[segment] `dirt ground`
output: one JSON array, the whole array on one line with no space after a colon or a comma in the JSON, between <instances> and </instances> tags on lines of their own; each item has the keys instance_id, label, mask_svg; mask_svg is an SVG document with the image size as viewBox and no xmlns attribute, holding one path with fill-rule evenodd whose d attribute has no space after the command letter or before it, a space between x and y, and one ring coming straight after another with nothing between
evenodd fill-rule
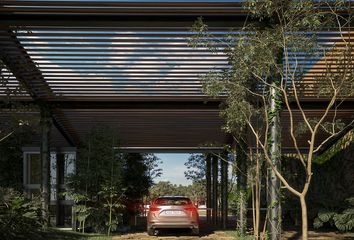
<instances>
[{"instance_id":1,"label":"dirt ground","mask_svg":"<svg viewBox=\"0 0 354 240\"><path fill-rule=\"evenodd\" d=\"M199 239L210 240L231 240L235 239L234 234L230 233L234 227L233 225L229 224L228 228L231 229L227 232L213 228L210 224L206 223L206 219L201 218L200 225L200 236L191 236L190 231L174 229L168 230L161 230L158 236L148 236L145 230L146 223L143 222L141 223L144 227L137 229L133 232L128 233L118 236L113 237L113 240L178 240L195 240ZM319 232L309 231L309 240L354 240L354 233L325 232ZM286 230L282 235L282 239L287 240L301 240L301 232L293 230Z\"/></svg>"},{"instance_id":2,"label":"dirt ground","mask_svg":"<svg viewBox=\"0 0 354 240\"><path fill-rule=\"evenodd\" d=\"M223 231L216 231L207 233L203 233L199 236L191 236L186 232L170 231L166 231L157 236L148 236L146 232L132 233L114 237L113 240L174 240L195 240L199 239L210 240L231 240L236 239ZM309 239L312 240L354 240L354 233L345 233L325 232L327 233L309 231ZM288 231L284 233L282 239L287 240L296 240L301 239L300 233L295 231Z\"/></svg>"},{"instance_id":3,"label":"dirt ground","mask_svg":"<svg viewBox=\"0 0 354 240\"><path fill-rule=\"evenodd\" d=\"M146 232L132 233L120 236L113 237L113 240L129 240L127 239L134 240L196 240L200 239L209 240L234 240L235 238L229 235L222 231L216 231L207 233L203 233L199 236L191 236L186 232L170 231L166 231L157 236L148 236ZM309 231L309 239L312 240L354 240L354 233L347 233L327 232L325 233L321 232L317 232ZM299 232L292 231L288 231L283 234L282 239L287 240L294 240L301 239L301 236Z\"/></svg>"},{"instance_id":4,"label":"dirt ground","mask_svg":"<svg viewBox=\"0 0 354 240\"><path fill-rule=\"evenodd\" d=\"M194 240L198 239L213 240L233 240L234 238L226 234L225 232L221 231L216 231L212 233L208 234L201 234L201 236L191 236L187 234L189 233L176 233L176 231L168 231L165 233L160 234L162 235L156 236L148 236L146 232L136 233L132 233L120 236L117 236L112 239L115 240L129 240L127 239L136 240Z\"/></svg>"}]
</instances>

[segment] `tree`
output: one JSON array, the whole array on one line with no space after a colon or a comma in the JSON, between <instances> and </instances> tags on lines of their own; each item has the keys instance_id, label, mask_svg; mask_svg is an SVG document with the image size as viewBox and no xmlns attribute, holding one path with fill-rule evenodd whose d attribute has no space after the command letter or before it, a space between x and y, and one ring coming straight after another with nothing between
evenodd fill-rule
<instances>
[{"instance_id":1,"label":"tree","mask_svg":"<svg viewBox=\"0 0 354 240\"><path fill-rule=\"evenodd\" d=\"M163 163L162 162L161 159L160 159L153 154L143 154L144 162L147 168L147 173L150 179L152 180L162 175L162 169L158 166Z\"/></svg>"},{"instance_id":2,"label":"tree","mask_svg":"<svg viewBox=\"0 0 354 240\"><path fill-rule=\"evenodd\" d=\"M150 195L151 199L150 200L156 199L157 197L164 196L184 196L188 197L195 203L200 203L205 202L206 195L206 191L205 182L203 179L198 181L193 182L193 184L186 186L173 184L168 181L161 181L156 184L150 188Z\"/></svg>"},{"instance_id":3,"label":"tree","mask_svg":"<svg viewBox=\"0 0 354 240\"><path fill-rule=\"evenodd\" d=\"M124 160L121 153L116 148L117 138L112 130L104 126L100 126L92 129L86 138L84 144L78 148L78 156L76 160L76 172L68 176L67 181L68 190L66 194L70 196L76 203L75 208L80 226L83 232L87 225L100 232L107 231L108 236L113 229L114 231L119 222L119 213L122 209L121 199L125 191L123 183Z\"/></svg>"},{"instance_id":4,"label":"tree","mask_svg":"<svg viewBox=\"0 0 354 240\"><path fill-rule=\"evenodd\" d=\"M146 164L146 159L142 154L138 153L127 153L122 156L124 160L123 170L124 168L123 176L123 180L122 184L126 189L123 200L126 207L125 215L124 219L125 223L129 223L130 219L140 210L139 208L143 203L142 199L149 193L149 189L152 185L153 182L150 174L154 169L149 168Z\"/></svg>"},{"instance_id":5,"label":"tree","mask_svg":"<svg viewBox=\"0 0 354 240\"><path fill-rule=\"evenodd\" d=\"M175 185L172 184L168 181L161 181L151 187L150 190L150 200L152 200L160 196L171 196L175 195L176 191Z\"/></svg>"},{"instance_id":6,"label":"tree","mask_svg":"<svg viewBox=\"0 0 354 240\"><path fill-rule=\"evenodd\" d=\"M202 180L195 181L190 185L187 186L185 196L189 197L193 202L199 205L200 204L202 204L206 202L206 183L205 179L200 179Z\"/></svg>"},{"instance_id":7,"label":"tree","mask_svg":"<svg viewBox=\"0 0 354 240\"><path fill-rule=\"evenodd\" d=\"M324 145L337 136L345 129L338 119L337 112L341 102L348 96L353 96L353 60L351 54L354 48L350 43L350 35L343 35L343 27L347 27L352 19L352 9L341 2L331 1L327 3L312 1L279 1L271 0L261 1L254 0L245 2L245 6L250 15L242 28L233 31L223 38L213 36L208 33L207 25L200 19L194 24L193 31L198 33L191 40L196 47L205 46L216 52L224 51L228 58L229 66L222 71L212 71L204 77L204 92L212 96L218 97L221 93L226 95L225 106L221 113L226 119L225 130L236 135L240 132L240 128L246 129L252 134L257 145L271 170L270 174L281 181L282 185L298 198L301 204L302 220L302 239L308 239L308 225L306 199L312 176L312 162L315 155ZM280 112L283 107L289 120L289 136L297 153L297 158L302 165L305 173L304 185L299 189L295 189L281 172L279 167L280 151ZM305 110L300 98L307 95L309 90L313 92L311 97L321 97L329 100L317 118L312 118ZM327 30L328 26L338 32L338 43L331 46L321 45L317 33ZM306 129L307 153L303 154L299 148L299 137L295 135L295 130L301 127L296 125L295 113L299 113L302 121L302 127ZM320 59L318 63L325 68L322 72L309 72L304 64L315 62ZM319 135L324 133L327 137L319 143ZM271 239L275 239L280 237L279 233L272 233ZM226 46L223 50L217 47L221 45ZM273 217L269 221L274 224ZM275 199L277 205L280 199ZM345 124L352 125L353 121ZM310 77L311 83L307 81Z\"/></svg>"},{"instance_id":8,"label":"tree","mask_svg":"<svg viewBox=\"0 0 354 240\"><path fill-rule=\"evenodd\" d=\"M204 154L191 154L188 159L186 163L184 164L187 168L186 172L185 170L184 173L185 177L189 180L191 180L194 182L201 181L199 180L205 179L206 171L206 158Z\"/></svg>"},{"instance_id":9,"label":"tree","mask_svg":"<svg viewBox=\"0 0 354 240\"><path fill-rule=\"evenodd\" d=\"M0 186L7 188L12 188L18 191L23 191L23 171L20 170L23 169L23 154L22 147L26 144L30 143L32 137L35 133L35 127L25 125L15 131L9 136L1 142L0 147ZM3 121L0 125L5 124L10 124L10 122L4 123Z\"/></svg>"}]
</instances>

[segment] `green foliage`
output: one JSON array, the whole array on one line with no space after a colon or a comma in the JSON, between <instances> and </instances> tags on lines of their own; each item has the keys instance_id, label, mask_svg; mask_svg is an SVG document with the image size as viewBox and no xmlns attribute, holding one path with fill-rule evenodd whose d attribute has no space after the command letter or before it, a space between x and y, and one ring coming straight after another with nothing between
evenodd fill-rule
<instances>
[{"instance_id":1,"label":"green foliage","mask_svg":"<svg viewBox=\"0 0 354 240\"><path fill-rule=\"evenodd\" d=\"M144 154L143 156L144 160L144 164L146 165L147 170L147 174L151 180L161 176L162 174L162 169L158 166L163 163L162 162L160 159L153 154Z\"/></svg>"},{"instance_id":2,"label":"green foliage","mask_svg":"<svg viewBox=\"0 0 354 240\"><path fill-rule=\"evenodd\" d=\"M118 152L115 148L117 142L113 131L106 127L101 126L93 129L89 134L84 144L79 148L78 155L76 162L76 172L68 177L67 182L68 190L66 194L70 196L76 203L75 209L80 229L84 232L86 227L87 228L97 232L110 232L113 226L112 221L118 217L122 208L120 204L121 196L124 192L123 185L123 163L122 154Z\"/></svg>"},{"instance_id":3,"label":"green foliage","mask_svg":"<svg viewBox=\"0 0 354 240\"><path fill-rule=\"evenodd\" d=\"M280 125L273 121L285 104L290 108L296 97L301 98L311 90L318 97L331 98L332 96L337 97L339 92L345 96L353 95L353 63L351 55L352 47L349 43L343 47L344 51L340 51L335 45L329 46L321 45L316 32L324 31L329 28L341 30L337 24L342 21L336 21L333 12L343 9L341 4L336 1L330 1L331 11L324 11L323 1L296 1L250 0L245 2L244 6L250 14L242 27L233 30L223 36L216 37L211 35L206 24L202 19L197 19L191 31L197 33L191 38L191 42L194 47L207 47L213 52L222 52L227 55L228 66L223 69L213 69L203 77L203 92L213 97L225 97L224 105L221 114L225 121L224 131L232 134L237 140L242 139L242 133L246 130L253 132L258 141L257 147L261 147L267 158L272 159L280 157L280 152L271 152L270 147L276 142L281 142L281 132L279 127L271 133L273 124ZM327 69L320 76L316 76L309 86L306 80L309 63L314 63L321 59L335 59L327 65ZM297 171L287 171L291 174L280 173L287 179L301 177L301 181L306 179L306 167L311 168L311 162L305 161L305 167L293 168ZM302 182L293 187L301 193L304 186ZM328 131L333 125L324 123L321 130ZM341 123L334 119L335 130L341 129ZM227 46L223 49L215 46ZM338 63L343 67L338 70ZM348 24L343 17L344 24ZM321 131L316 131L315 136ZM273 103L275 99L275 110ZM310 170L307 174L311 174Z\"/></svg>"},{"instance_id":4,"label":"green foliage","mask_svg":"<svg viewBox=\"0 0 354 240\"><path fill-rule=\"evenodd\" d=\"M35 126L26 126L21 127L17 126L16 132L15 130L12 135L8 137L4 140L0 142L0 186L3 187L13 188L16 190L21 191L23 188L23 171L20 170L23 168L23 157L22 146L30 142L34 133ZM0 127L5 125L5 122L0 123ZM14 124L15 121L11 123Z\"/></svg>"},{"instance_id":5,"label":"green foliage","mask_svg":"<svg viewBox=\"0 0 354 240\"><path fill-rule=\"evenodd\" d=\"M314 158L314 162L321 164L322 164L336 156L337 154L348 146L353 142L354 138L353 139L354 134L354 130L353 129L346 134L322 154L317 156Z\"/></svg>"},{"instance_id":6,"label":"green foliage","mask_svg":"<svg viewBox=\"0 0 354 240\"><path fill-rule=\"evenodd\" d=\"M205 159L206 159L205 155L201 154L191 154L188 159L187 162L186 161L184 165L188 168L187 169L184 173L185 177L189 180L192 180L193 182L198 181L205 179L206 167L206 163Z\"/></svg>"},{"instance_id":7,"label":"green foliage","mask_svg":"<svg viewBox=\"0 0 354 240\"><path fill-rule=\"evenodd\" d=\"M152 179L161 174L161 169L158 169L159 159L151 154L142 154L136 153L132 154L122 153L116 148L117 140L113 130L109 128L100 126L93 129L89 134L84 144L79 148L76 166L76 173L68 177L67 182L69 189L67 193L76 203L75 211L76 211L79 227L83 232L86 228L98 232L107 232L108 235L117 230L118 226L123 223L123 215L126 216L125 221L128 224L128 217L139 212L143 196L147 195L149 187L152 185Z\"/></svg>"},{"instance_id":8,"label":"green foliage","mask_svg":"<svg viewBox=\"0 0 354 240\"><path fill-rule=\"evenodd\" d=\"M177 186L173 184L168 181L161 181L151 187L149 193L150 200L152 200L160 196L171 196L176 194L177 192L176 190Z\"/></svg>"},{"instance_id":9,"label":"green foliage","mask_svg":"<svg viewBox=\"0 0 354 240\"><path fill-rule=\"evenodd\" d=\"M9 188L0 188L0 239L27 239L31 238L36 235L40 230L43 222L41 213L42 215L39 199L33 199L31 200L26 198L21 194Z\"/></svg>"},{"instance_id":10,"label":"green foliage","mask_svg":"<svg viewBox=\"0 0 354 240\"><path fill-rule=\"evenodd\" d=\"M238 190L236 196L236 200L235 202L237 206L237 210L236 213L238 217L237 219L236 228L240 236L245 236L247 227L247 194L245 190Z\"/></svg>"},{"instance_id":11,"label":"green foliage","mask_svg":"<svg viewBox=\"0 0 354 240\"><path fill-rule=\"evenodd\" d=\"M325 210L321 210L318 214L317 218L314 221L314 227L317 228L321 228L325 223L329 223L331 226L335 226L338 230L343 231L351 231L354 227L354 197L353 197L346 200L347 204L347 208L346 208L340 213L338 213L333 211Z\"/></svg>"},{"instance_id":12,"label":"green foliage","mask_svg":"<svg viewBox=\"0 0 354 240\"><path fill-rule=\"evenodd\" d=\"M156 184L150 188L150 200L152 200L160 196L184 196L188 197L195 203L201 203L205 202L206 196L206 187L205 180L194 181L191 185L186 186L173 184L167 181L161 181Z\"/></svg>"},{"instance_id":13,"label":"green foliage","mask_svg":"<svg viewBox=\"0 0 354 240\"><path fill-rule=\"evenodd\" d=\"M313 61L324 57L333 51L331 47L325 48L318 43L315 32L327 29L329 27L335 27L334 13L322 11L321 3L314 1L271 1L248 0L244 3L244 7L250 12L249 21L245 22L242 28L234 29L223 36L215 37L209 33L207 24L200 18L196 21L191 30L194 34L190 39L191 46L197 47L207 47L214 53L224 52L228 58L228 66L223 69L213 69L203 77L203 92L214 97L222 95L226 96L225 105L222 114L226 121L224 129L237 137L248 122L258 118L261 126L266 120L271 120L281 107L284 99L293 100L294 94L292 84L296 86L297 90L296 94L301 97L309 87L318 89L313 91L324 97L332 96L335 91L324 91L323 89L331 87L330 80L338 91L344 92L353 88L354 74L347 71L352 65L347 57L337 59L342 62L343 69L338 71L338 62L331 64L327 73L315 80L316 86L307 86L304 77L308 70L302 66L301 62ZM273 112L269 111L270 88L271 84L275 84L277 91L277 109ZM343 10L343 1L334 1L330 3L332 11ZM351 50L347 49L343 52L343 56L347 55ZM221 45L227 48L217 48ZM348 92L353 94L353 90ZM270 116L265 116L267 112Z\"/></svg>"},{"instance_id":14,"label":"green foliage","mask_svg":"<svg viewBox=\"0 0 354 240\"><path fill-rule=\"evenodd\" d=\"M122 184L126 189L125 194L125 200L130 202L140 201L142 197L148 194L148 189L152 184L152 180L148 172L150 170L145 163L144 155L137 153L130 153L128 154L123 154L122 157L124 159L123 164L123 170L124 168Z\"/></svg>"},{"instance_id":15,"label":"green foliage","mask_svg":"<svg viewBox=\"0 0 354 240\"><path fill-rule=\"evenodd\" d=\"M354 173L352 169L354 169L354 163L351 156L353 156L353 143L347 145L347 146L325 161L318 163L316 160L313 164L313 169L312 184L307 195L308 215L309 221L315 220L314 225L317 225L324 222L319 222L318 215L319 212L323 213L325 212L338 213L344 210L343 206L346 206L345 200L354 196L354 187L353 185ZM297 189L299 189L303 186L305 179L305 174L301 171L303 167L298 159L294 158L289 158L283 157L282 162L282 168L283 174L287 176L289 183ZM295 198L285 191L286 200L282 205L284 212L294 220L299 218L298 214L300 211L300 205Z\"/></svg>"},{"instance_id":16,"label":"green foliage","mask_svg":"<svg viewBox=\"0 0 354 240\"><path fill-rule=\"evenodd\" d=\"M153 181L150 174L151 170L146 164L145 160L144 155L137 153L131 153L127 154L123 154L122 157L124 159L123 164L122 184L126 190L123 197L123 203L125 207L125 212L123 216L123 223L127 224L131 223L133 216L143 211L143 197L148 195L149 189L152 185Z\"/></svg>"}]
</instances>

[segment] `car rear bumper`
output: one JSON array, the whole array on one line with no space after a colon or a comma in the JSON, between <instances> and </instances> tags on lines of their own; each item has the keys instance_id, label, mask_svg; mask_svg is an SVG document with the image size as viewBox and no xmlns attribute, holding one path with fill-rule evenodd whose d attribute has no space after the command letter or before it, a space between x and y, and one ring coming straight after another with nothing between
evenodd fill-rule
<instances>
[{"instance_id":1,"label":"car rear bumper","mask_svg":"<svg viewBox=\"0 0 354 240\"><path fill-rule=\"evenodd\" d=\"M154 223L148 223L148 228L154 228L152 229L161 228L187 228L194 229L199 228L199 227L198 223L192 223L194 222L188 223L172 223L166 222L160 223L162 222L158 222Z\"/></svg>"}]
</instances>

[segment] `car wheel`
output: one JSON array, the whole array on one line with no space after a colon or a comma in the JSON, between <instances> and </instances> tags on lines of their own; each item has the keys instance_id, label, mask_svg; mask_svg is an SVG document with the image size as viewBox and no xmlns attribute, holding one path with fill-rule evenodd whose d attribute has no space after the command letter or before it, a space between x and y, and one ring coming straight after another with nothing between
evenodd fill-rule
<instances>
[{"instance_id":1,"label":"car wheel","mask_svg":"<svg viewBox=\"0 0 354 240\"><path fill-rule=\"evenodd\" d=\"M197 236L199 236L199 228L193 228L192 231L192 235Z\"/></svg>"},{"instance_id":2,"label":"car wheel","mask_svg":"<svg viewBox=\"0 0 354 240\"><path fill-rule=\"evenodd\" d=\"M149 236L154 236L154 229L152 228L147 228L147 232Z\"/></svg>"}]
</instances>

